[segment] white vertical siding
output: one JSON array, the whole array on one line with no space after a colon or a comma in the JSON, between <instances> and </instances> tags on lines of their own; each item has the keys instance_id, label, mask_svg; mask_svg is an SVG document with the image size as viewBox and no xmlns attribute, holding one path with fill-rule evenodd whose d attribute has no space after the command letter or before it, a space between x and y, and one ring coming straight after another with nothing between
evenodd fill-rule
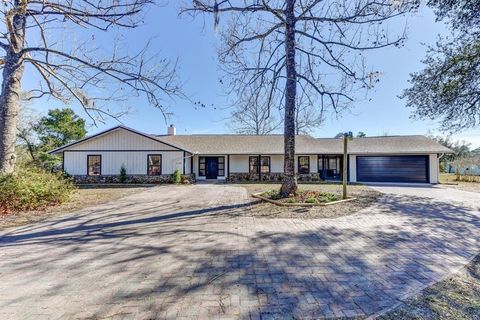
<instances>
[{"instance_id":1,"label":"white vertical siding","mask_svg":"<svg viewBox=\"0 0 480 320\"><path fill-rule=\"evenodd\" d=\"M189 174L192 173L191 168L192 159L192 155L189 153L185 153L184 162L185 160L185 174Z\"/></svg>"},{"instance_id":2,"label":"white vertical siding","mask_svg":"<svg viewBox=\"0 0 480 320\"><path fill-rule=\"evenodd\" d=\"M283 173L284 169L284 156L282 155L271 155L271 173Z\"/></svg>"},{"instance_id":3,"label":"white vertical siding","mask_svg":"<svg viewBox=\"0 0 480 320\"><path fill-rule=\"evenodd\" d=\"M357 182L357 178L356 159L356 155L349 155L349 174L350 182Z\"/></svg>"},{"instance_id":4,"label":"white vertical siding","mask_svg":"<svg viewBox=\"0 0 480 320\"><path fill-rule=\"evenodd\" d=\"M100 152L82 151L64 151L64 170L71 175L87 175L87 155L101 155L101 171L102 175L118 175L122 164L126 166L127 175L143 175L147 174L147 154L158 154L162 155L162 174L172 174L177 168L181 173L183 169L183 151L130 151L112 152L104 151Z\"/></svg>"},{"instance_id":5,"label":"white vertical siding","mask_svg":"<svg viewBox=\"0 0 480 320\"><path fill-rule=\"evenodd\" d=\"M430 154L429 157L429 163L430 179L430 183L437 184L435 183L439 183L439 160L437 154Z\"/></svg>"},{"instance_id":6,"label":"white vertical siding","mask_svg":"<svg viewBox=\"0 0 480 320\"><path fill-rule=\"evenodd\" d=\"M127 130L122 128L118 128L103 135L98 136L84 142L79 143L68 148L68 150L83 150L87 151L92 150L166 150L178 150L178 149L156 140Z\"/></svg>"},{"instance_id":7,"label":"white vertical siding","mask_svg":"<svg viewBox=\"0 0 480 320\"><path fill-rule=\"evenodd\" d=\"M230 158L230 172L233 173L248 173L249 171L249 155L231 155Z\"/></svg>"}]
</instances>

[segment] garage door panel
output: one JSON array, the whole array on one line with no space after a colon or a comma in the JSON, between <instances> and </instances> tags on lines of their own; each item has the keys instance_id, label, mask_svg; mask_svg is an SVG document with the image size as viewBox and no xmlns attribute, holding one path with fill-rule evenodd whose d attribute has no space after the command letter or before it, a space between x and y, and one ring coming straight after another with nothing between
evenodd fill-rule
<instances>
[{"instance_id":1,"label":"garage door panel","mask_svg":"<svg viewBox=\"0 0 480 320\"><path fill-rule=\"evenodd\" d=\"M428 156L357 156L357 180L367 182L428 182Z\"/></svg>"}]
</instances>

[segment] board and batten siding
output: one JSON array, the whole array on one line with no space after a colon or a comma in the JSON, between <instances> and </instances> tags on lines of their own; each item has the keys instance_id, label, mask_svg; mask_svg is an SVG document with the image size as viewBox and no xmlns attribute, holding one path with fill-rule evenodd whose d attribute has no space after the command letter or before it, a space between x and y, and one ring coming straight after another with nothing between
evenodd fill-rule
<instances>
[{"instance_id":1,"label":"board and batten siding","mask_svg":"<svg viewBox=\"0 0 480 320\"><path fill-rule=\"evenodd\" d=\"M116 129L103 135L98 136L88 140L71 146L67 150L75 151L84 150L88 151L103 150L117 150L121 151L136 150L162 150L175 151L179 149L163 143L121 128Z\"/></svg>"},{"instance_id":2,"label":"board and batten siding","mask_svg":"<svg viewBox=\"0 0 480 320\"><path fill-rule=\"evenodd\" d=\"M158 154L162 155L162 174L172 174L177 168L181 173L183 170L183 151L170 151L168 152L151 150L153 151L115 151L111 152L107 151L96 152L92 151L64 151L64 170L71 175L87 175L87 155L101 155L101 175L118 175L122 164L126 166L127 175L147 175L147 154Z\"/></svg>"},{"instance_id":3,"label":"board and batten siding","mask_svg":"<svg viewBox=\"0 0 480 320\"><path fill-rule=\"evenodd\" d=\"M147 170L148 154L162 155L162 174L171 174L178 169L182 174L185 166L185 173L190 173L190 163L184 163L184 157L189 155L189 153L170 145L141 134L120 127L116 129L69 146L63 151L64 161L64 170L71 175L87 175L87 155L101 155L101 175L119 175L121 166L124 165L128 175L147 175Z\"/></svg>"}]
</instances>

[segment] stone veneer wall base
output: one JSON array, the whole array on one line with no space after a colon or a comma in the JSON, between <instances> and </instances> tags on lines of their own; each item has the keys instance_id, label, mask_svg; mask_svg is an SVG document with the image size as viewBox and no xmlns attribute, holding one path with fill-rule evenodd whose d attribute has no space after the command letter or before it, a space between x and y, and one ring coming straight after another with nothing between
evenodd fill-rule
<instances>
[{"instance_id":1,"label":"stone veneer wall base","mask_svg":"<svg viewBox=\"0 0 480 320\"><path fill-rule=\"evenodd\" d=\"M141 175L128 175L125 182L120 182L120 175L112 175L90 176L72 176L76 184L115 184L119 183L132 184L166 184L173 183L173 175L169 174L169 175L164 174L164 175L155 176ZM190 184L195 183L196 179L194 174L187 174L181 176L181 183L186 184Z\"/></svg>"},{"instance_id":2,"label":"stone veneer wall base","mask_svg":"<svg viewBox=\"0 0 480 320\"><path fill-rule=\"evenodd\" d=\"M246 182L282 182L283 178L283 173L272 173L264 174L258 175L260 174L240 173L230 173L229 177L225 178L227 182L237 183ZM308 174L297 174L297 178L299 182L319 182L324 181L320 177L320 173L312 173Z\"/></svg>"}]
</instances>

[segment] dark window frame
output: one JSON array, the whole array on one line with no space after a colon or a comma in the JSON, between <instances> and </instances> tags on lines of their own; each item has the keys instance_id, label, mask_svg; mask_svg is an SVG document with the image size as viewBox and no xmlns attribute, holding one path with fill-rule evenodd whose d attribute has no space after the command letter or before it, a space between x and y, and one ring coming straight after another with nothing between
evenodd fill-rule
<instances>
[{"instance_id":1,"label":"dark window frame","mask_svg":"<svg viewBox=\"0 0 480 320\"><path fill-rule=\"evenodd\" d=\"M198 176L205 177L206 175L206 157L204 156L199 156L198 159ZM203 169L200 168L201 164L203 164ZM205 172L202 174L201 175L201 170ZM201 159L202 160L203 158L203 163L202 163Z\"/></svg>"},{"instance_id":2,"label":"dark window frame","mask_svg":"<svg viewBox=\"0 0 480 320\"><path fill-rule=\"evenodd\" d=\"M217 176L225 177L225 156L218 156L217 159ZM220 167L222 164L223 168L221 169ZM222 159L222 161L219 160Z\"/></svg>"},{"instance_id":3,"label":"dark window frame","mask_svg":"<svg viewBox=\"0 0 480 320\"><path fill-rule=\"evenodd\" d=\"M342 180L343 172L343 154L319 154L318 157L318 162L317 171L320 175L321 179L326 180L332 180L337 181ZM349 157L347 157L347 179L349 179ZM335 159L335 168L332 169L330 165L330 160Z\"/></svg>"},{"instance_id":4,"label":"dark window frame","mask_svg":"<svg viewBox=\"0 0 480 320\"><path fill-rule=\"evenodd\" d=\"M271 157L269 156L264 156L259 155L255 156L249 156L248 164L249 170L249 174L267 174L271 173ZM262 171L262 167L267 167L262 164L262 159L268 159L268 171ZM251 169L252 169L252 159L255 159L256 163L257 164L253 166L256 168L253 172Z\"/></svg>"},{"instance_id":5,"label":"dark window frame","mask_svg":"<svg viewBox=\"0 0 480 320\"><path fill-rule=\"evenodd\" d=\"M298 174L309 174L310 172L310 156L298 156L297 161L297 170ZM303 172L305 171L302 169L301 170L301 165L300 160L302 158L306 158L308 160L307 163L307 172Z\"/></svg>"},{"instance_id":6,"label":"dark window frame","mask_svg":"<svg viewBox=\"0 0 480 320\"><path fill-rule=\"evenodd\" d=\"M163 158L162 154L147 154L147 175L150 176L158 176L162 175L163 167L163 162L162 164ZM158 156L160 157L159 168L160 166L159 174L157 175L150 174L150 161L149 161L151 156Z\"/></svg>"},{"instance_id":7,"label":"dark window frame","mask_svg":"<svg viewBox=\"0 0 480 320\"><path fill-rule=\"evenodd\" d=\"M257 156L249 156L248 164L249 166L249 174L258 174L259 172L259 165L258 160L259 162L259 157ZM252 165L252 160L253 160L257 163L253 165ZM255 170L252 171L252 166L255 167Z\"/></svg>"},{"instance_id":8,"label":"dark window frame","mask_svg":"<svg viewBox=\"0 0 480 320\"><path fill-rule=\"evenodd\" d=\"M269 156L261 156L260 159L260 165L259 163L260 169L260 173L263 174L270 174L271 172L271 157ZM265 172L263 171L262 170L264 166L262 162L263 160L264 159L268 159L268 171Z\"/></svg>"},{"instance_id":9,"label":"dark window frame","mask_svg":"<svg viewBox=\"0 0 480 320\"><path fill-rule=\"evenodd\" d=\"M101 176L102 174L102 155L98 154L90 154L92 155L87 155L87 176ZM99 157L99 173L98 175L94 174L90 174L90 157Z\"/></svg>"}]
</instances>

